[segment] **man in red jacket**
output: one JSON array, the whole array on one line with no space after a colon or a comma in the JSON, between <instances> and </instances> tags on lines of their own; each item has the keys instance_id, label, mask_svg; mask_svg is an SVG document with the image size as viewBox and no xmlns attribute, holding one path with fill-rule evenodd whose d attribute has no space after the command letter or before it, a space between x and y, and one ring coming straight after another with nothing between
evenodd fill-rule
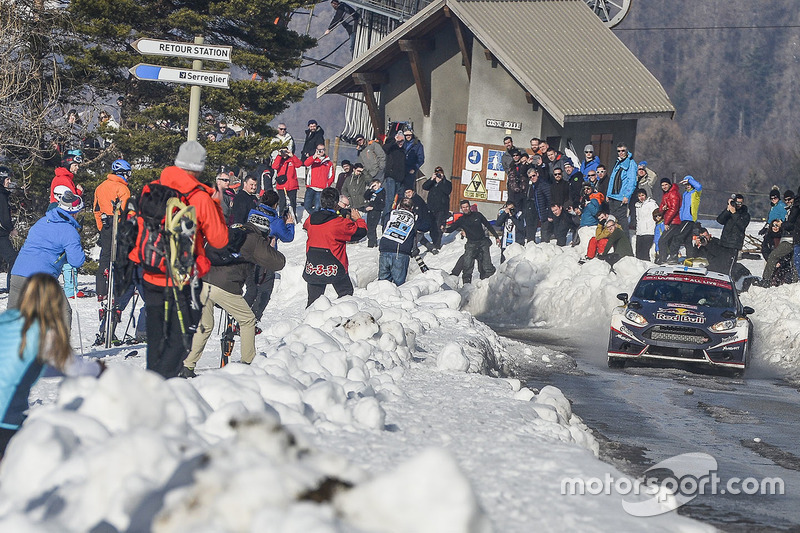
<instances>
[{"instance_id":1,"label":"man in red jacket","mask_svg":"<svg viewBox=\"0 0 800 533\"><path fill-rule=\"evenodd\" d=\"M297 168L301 167L302 163L299 158L292 153L288 148L281 148L279 152L275 157L271 166L276 172L276 183L275 188L279 195L280 201L278 210L279 214L283 214L287 204L287 197L293 215L296 219L296 213L297 193L299 186L297 175Z\"/></svg>"},{"instance_id":2,"label":"man in red jacket","mask_svg":"<svg viewBox=\"0 0 800 533\"><path fill-rule=\"evenodd\" d=\"M62 166L55 169L55 176L51 182L50 191L50 197L51 207L54 207L59 202L61 195L64 191L69 190L77 196L82 196L84 190L82 186L74 184L74 175L77 171L82 161L82 155L68 153L62 160Z\"/></svg>"},{"instance_id":3,"label":"man in red jacket","mask_svg":"<svg viewBox=\"0 0 800 533\"><path fill-rule=\"evenodd\" d=\"M307 258L303 276L308 285L308 307L323 294L327 285L332 284L339 297L353 294L354 289L348 273L348 260L345 246L349 242L355 242L365 237L367 233L367 226L357 209L343 210L336 211L340 193L333 187L328 187L321 192L321 209L307 218L303 226L307 233Z\"/></svg>"},{"instance_id":4,"label":"man in red jacket","mask_svg":"<svg viewBox=\"0 0 800 533\"><path fill-rule=\"evenodd\" d=\"M664 217L664 230L659 240L660 243L668 243L672 232L677 230L680 225L680 218L679 214L681 205L681 196L677 184L673 184L669 178L661 178L661 185L663 194L659 209ZM666 261L668 252L665 246L660 246L658 256L656 259L656 263L662 263ZM666 236L667 240L664 240Z\"/></svg>"},{"instance_id":5,"label":"man in red jacket","mask_svg":"<svg viewBox=\"0 0 800 533\"><path fill-rule=\"evenodd\" d=\"M303 203L305 211L310 214L320 209L320 200L322 190L332 185L334 178L332 162L326 154L324 145L318 144L314 154L310 156L303 162L304 166L309 167L306 176L306 190Z\"/></svg>"},{"instance_id":6,"label":"man in red jacket","mask_svg":"<svg viewBox=\"0 0 800 533\"><path fill-rule=\"evenodd\" d=\"M185 197L189 205L194 206L197 221L194 274L197 281L175 289L178 296L174 296L172 279L163 273L143 272L144 297L147 316L146 323L148 341L147 350L147 369L154 371L166 378L177 377L183 366L183 361L187 355L202 311L198 303L201 287L200 278L210 271L210 262L203 251L206 243L215 248L222 248L228 244L228 231L215 190L201 183L197 179L205 168L206 151L197 141L187 141L181 145L174 166L165 168L156 183L175 189ZM139 262L136 247L129 257L135 262ZM165 315L165 302L168 298L168 314ZM143 190L143 194L149 190L149 185Z\"/></svg>"}]
</instances>

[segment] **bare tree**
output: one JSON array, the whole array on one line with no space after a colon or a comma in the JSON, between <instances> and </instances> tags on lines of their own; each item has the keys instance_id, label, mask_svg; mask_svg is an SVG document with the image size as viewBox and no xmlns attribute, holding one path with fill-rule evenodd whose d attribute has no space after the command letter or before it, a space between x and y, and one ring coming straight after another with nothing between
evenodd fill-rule
<instances>
[{"instance_id":1,"label":"bare tree","mask_svg":"<svg viewBox=\"0 0 800 533\"><path fill-rule=\"evenodd\" d=\"M49 124L57 111L60 91L59 74L59 50L55 36L64 15L63 9L46 7L43 0L0 0L0 156L19 165L26 170L51 155L54 150L53 142L58 135Z\"/></svg>"}]
</instances>

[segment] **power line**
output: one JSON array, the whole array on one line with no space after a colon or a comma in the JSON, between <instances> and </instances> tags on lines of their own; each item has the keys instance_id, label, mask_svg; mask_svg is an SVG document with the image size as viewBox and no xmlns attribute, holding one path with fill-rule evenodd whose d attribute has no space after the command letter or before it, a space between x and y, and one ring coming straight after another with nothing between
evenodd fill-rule
<instances>
[{"instance_id":1,"label":"power line","mask_svg":"<svg viewBox=\"0 0 800 533\"><path fill-rule=\"evenodd\" d=\"M800 25L766 25L764 26L716 26L694 27L659 27L637 28L623 28L617 27L613 28L613 31L646 31L691 30L701 30L705 31L712 30L732 30L755 29L781 29L800 28Z\"/></svg>"}]
</instances>

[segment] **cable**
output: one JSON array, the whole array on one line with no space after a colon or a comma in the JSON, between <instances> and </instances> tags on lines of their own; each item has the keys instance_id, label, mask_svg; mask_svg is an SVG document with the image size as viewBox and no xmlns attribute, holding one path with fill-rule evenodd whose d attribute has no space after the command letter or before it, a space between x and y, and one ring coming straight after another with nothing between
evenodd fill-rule
<instances>
[{"instance_id":1,"label":"cable","mask_svg":"<svg viewBox=\"0 0 800 533\"><path fill-rule=\"evenodd\" d=\"M764 26L717 26L695 27L661 27L639 28L623 28L617 27L613 28L613 31L651 31L674 30L730 30L753 29L781 29L800 28L800 25L768 25Z\"/></svg>"},{"instance_id":2,"label":"cable","mask_svg":"<svg viewBox=\"0 0 800 533\"><path fill-rule=\"evenodd\" d=\"M297 68L304 68L310 66L317 65L319 61L323 61L334 53L345 44L349 42L349 38L335 48L329 53L321 58L319 58L312 62L307 64L301 65Z\"/></svg>"}]
</instances>

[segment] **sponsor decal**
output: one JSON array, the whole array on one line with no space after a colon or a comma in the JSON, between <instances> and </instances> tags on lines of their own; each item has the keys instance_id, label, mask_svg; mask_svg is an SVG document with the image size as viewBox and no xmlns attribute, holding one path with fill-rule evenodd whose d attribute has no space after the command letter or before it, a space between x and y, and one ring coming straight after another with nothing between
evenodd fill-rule
<instances>
[{"instance_id":1,"label":"sponsor decal","mask_svg":"<svg viewBox=\"0 0 800 533\"><path fill-rule=\"evenodd\" d=\"M307 262L305 269L306 274L311 275L324 276L329 277L336 276L338 272L338 265L323 265L325 264L314 265L309 262Z\"/></svg>"},{"instance_id":2,"label":"sponsor decal","mask_svg":"<svg viewBox=\"0 0 800 533\"><path fill-rule=\"evenodd\" d=\"M698 306L686 304L672 303L667 303L667 307L677 307L689 309L698 309Z\"/></svg>"},{"instance_id":3,"label":"sponsor decal","mask_svg":"<svg viewBox=\"0 0 800 533\"><path fill-rule=\"evenodd\" d=\"M731 284L727 281L719 280L711 278L681 274L659 275L657 272L643 277L642 280L669 281L677 281L718 287L728 289L732 288Z\"/></svg>"},{"instance_id":4,"label":"sponsor decal","mask_svg":"<svg viewBox=\"0 0 800 533\"><path fill-rule=\"evenodd\" d=\"M732 335L721 339L720 344L723 344L736 341L738 337L737 335Z\"/></svg>"},{"instance_id":5,"label":"sponsor decal","mask_svg":"<svg viewBox=\"0 0 800 533\"><path fill-rule=\"evenodd\" d=\"M740 345L736 344L737 345L729 345L722 348L723 351L737 351L740 349Z\"/></svg>"},{"instance_id":6,"label":"sponsor decal","mask_svg":"<svg viewBox=\"0 0 800 533\"><path fill-rule=\"evenodd\" d=\"M685 306L677 307L659 308L658 311L654 314L656 319L661 320L680 322L684 322L696 324L702 324L706 321L704 313L689 309Z\"/></svg>"}]
</instances>

